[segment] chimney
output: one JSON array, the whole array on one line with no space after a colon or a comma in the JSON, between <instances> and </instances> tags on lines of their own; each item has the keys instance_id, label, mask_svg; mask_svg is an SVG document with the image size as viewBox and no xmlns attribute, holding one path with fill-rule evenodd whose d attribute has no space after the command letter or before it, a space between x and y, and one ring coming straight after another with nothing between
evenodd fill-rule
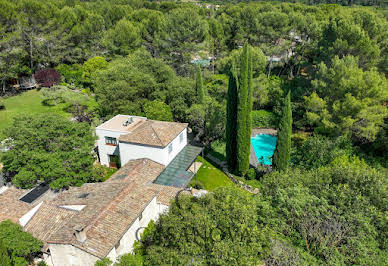
<instances>
[{"instance_id":1,"label":"chimney","mask_svg":"<svg viewBox=\"0 0 388 266\"><path fill-rule=\"evenodd\" d=\"M80 225L78 225L74 227L75 233L75 234L77 241L81 242L81 243L85 242L87 238L86 233L86 231L84 227Z\"/></svg>"}]
</instances>

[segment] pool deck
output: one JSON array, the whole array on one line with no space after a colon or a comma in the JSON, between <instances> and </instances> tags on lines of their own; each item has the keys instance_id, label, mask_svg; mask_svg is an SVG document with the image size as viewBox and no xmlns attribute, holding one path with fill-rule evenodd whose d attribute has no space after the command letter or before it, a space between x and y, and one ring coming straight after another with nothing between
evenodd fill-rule
<instances>
[{"instance_id":1,"label":"pool deck","mask_svg":"<svg viewBox=\"0 0 388 266\"><path fill-rule=\"evenodd\" d=\"M269 128L256 128L251 130L251 138L256 136L258 134L266 134L274 136L278 135L277 134L277 130ZM256 167L259 165L258 160L254 151L252 144L250 144L250 151L249 162L251 166Z\"/></svg>"}]
</instances>

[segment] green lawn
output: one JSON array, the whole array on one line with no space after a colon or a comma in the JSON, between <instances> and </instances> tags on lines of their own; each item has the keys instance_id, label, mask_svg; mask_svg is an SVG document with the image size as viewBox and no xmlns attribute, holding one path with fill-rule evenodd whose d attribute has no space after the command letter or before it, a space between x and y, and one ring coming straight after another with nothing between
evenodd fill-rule
<instances>
[{"instance_id":1,"label":"green lawn","mask_svg":"<svg viewBox=\"0 0 388 266\"><path fill-rule=\"evenodd\" d=\"M211 148L207 152L221 161L226 161L226 154L225 150L226 148L226 144L225 142L221 140L217 140L211 144Z\"/></svg>"},{"instance_id":2,"label":"green lawn","mask_svg":"<svg viewBox=\"0 0 388 266\"><path fill-rule=\"evenodd\" d=\"M210 191L214 190L219 187L232 186L234 186L234 183L220 170L205 159L199 156L197 160L199 162L203 162L203 163L202 167L198 170L197 174L193 179L193 181L196 180L200 181L203 185L205 189Z\"/></svg>"},{"instance_id":3,"label":"green lawn","mask_svg":"<svg viewBox=\"0 0 388 266\"><path fill-rule=\"evenodd\" d=\"M5 105L6 110L0 110L0 140L4 138L3 129L7 127L12 123L12 119L19 114L26 114L49 113L57 113L66 116L70 117L72 115L64 110L69 105L63 103L56 106L47 106L42 104L42 99L39 92L36 90L30 90L16 96L5 98L0 97L0 101L2 101Z\"/></svg>"}]
</instances>

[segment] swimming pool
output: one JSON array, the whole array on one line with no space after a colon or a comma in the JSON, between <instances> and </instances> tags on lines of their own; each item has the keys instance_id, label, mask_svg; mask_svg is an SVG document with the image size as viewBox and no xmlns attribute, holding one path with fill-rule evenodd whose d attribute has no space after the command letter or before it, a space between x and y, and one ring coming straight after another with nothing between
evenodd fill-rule
<instances>
[{"instance_id":1,"label":"swimming pool","mask_svg":"<svg viewBox=\"0 0 388 266\"><path fill-rule=\"evenodd\" d=\"M271 158L274 152L276 145L276 141L277 137L267 134L259 134L254 137L251 138L251 143L253 147L256 156L259 162L260 163L266 165L272 165L272 161Z\"/></svg>"}]
</instances>

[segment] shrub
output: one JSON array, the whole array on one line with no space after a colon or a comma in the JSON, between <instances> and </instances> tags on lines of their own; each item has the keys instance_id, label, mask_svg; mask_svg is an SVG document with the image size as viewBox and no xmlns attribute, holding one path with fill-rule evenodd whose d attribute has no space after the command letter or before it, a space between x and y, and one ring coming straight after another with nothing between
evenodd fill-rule
<instances>
[{"instance_id":1,"label":"shrub","mask_svg":"<svg viewBox=\"0 0 388 266\"><path fill-rule=\"evenodd\" d=\"M263 177L263 176L269 172L268 166L262 165L257 165L255 171L256 169L256 179L259 179Z\"/></svg>"},{"instance_id":2,"label":"shrub","mask_svg":"<svg viewBox=\"0 0 388 266\"><path fill-rule=\"evenodd\" d=\"M193 180L191 183L191 186L196 189L203 189L204 187L203 183L201 181L197 180Z\"/></svg>"},{"instance_id":3,"label":"shrub","mask_svg":"<svg viewBox=\"0 0 388 266\"><path fill-rule=\"evenodd\" d=\"M44 69L37 71L34 75L36 82L43 87L50 87L57 84L61 83L61 75L54 69Z\"/></svg>"},{"instance_id":4,"label":"shrub","mask_svg":"<svg viewBox=\"0 0 388 266\"><path fill-rule=\"evenodd\" d=\"M248 180L252 180L256 178L256 172L254 168L249 168L251 169L248 169L246 177Z\"/></svg>"},{"instance_id":5,"label":"shrub","mask_svg":"<svg viewBox=\"0 0 388 266\"><path fill-rule=\"evenodd\" d=\"M63 82L72 86L78 87L82 86L82 82L83 70L81 65L76 64L72 65L62 64L56 67L56 70L59 72L63 79Z\"/></svg>"},{"instance_id":6,"label":"shrub","mask_svg":"<svg viewBox=\"0 0 388 266\"><path fill-rule=\"evenodd\" d=\"M5 104L4 103L0 101L0 110L5 110Z\"/></svg>"},{"instance_id":7,"label":"shrub","mask_svg":"<svg viewBox=\"0 0 388 266\"><path fill-rule=\"evenodd\" d=\"M309 137L299 146L293 147L292 161L295 166L302 167L306 169L317 168L328 164L336 158L340 156L345 155L349 156L353 154L353 149L350 140L345 137L339 137L335 139L331 139L324 136L318 135L313 136Z\"/></svg>"},{"instance_id":8,"label":"shrub","mask_svg":"<svg viewBox=\"0 0 388 266\"><path fill-rule=\"evenodd\" d=\"M252 128L265 127L272 128L277 126L277 116L272 112L264 110L256 110L251 112L252 120Z\"/></svg>"},{"instance_id":9,"label":"shrub","mask_svg":"<svg viewBox=\"0 0 388 266\"><path fill-rule=\"evenodd\" d=\"M293 146L295 143L295 146L299 147L307 140L308 136L308 134L302 133L294 133L291 138Z\"/></svg>"}]
</instances>

